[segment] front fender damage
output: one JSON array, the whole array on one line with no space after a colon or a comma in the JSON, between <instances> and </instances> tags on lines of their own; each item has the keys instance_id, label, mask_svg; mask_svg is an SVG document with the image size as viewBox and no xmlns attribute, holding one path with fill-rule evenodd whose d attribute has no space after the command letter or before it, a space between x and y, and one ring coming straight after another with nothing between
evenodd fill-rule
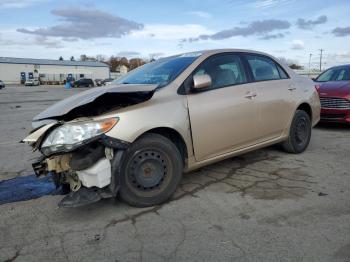
<instances>
[{"instance_id":1,"label":"front fender damage","mask_svg":"<svg viewBox=\"0 0 350 262\"><path fill-rule=\"evenodd\" d=\"M53 105L34 117L32 125L35 128L30 135L23 140L31 145L34 151L39 149L43 155L33 164L33 168L37 176L42 176L51 173L57 186L62 186L69 187L70 192L58 205L62 207L74 207L92 203L104 198L116 196L119 188L119 181L120 165L123 153L128 147L130 143L104 135L99 136L87 141L75 148L69 149L62 149L58 152L45 152L40 148L43 140L50 131L57 126L76 119L93 117L122 108L145 102L151 98L157 89L157 85L134 85L114 85L107 87L94 88L70 97L59 102Z\"/></svg>"}]
</instances>

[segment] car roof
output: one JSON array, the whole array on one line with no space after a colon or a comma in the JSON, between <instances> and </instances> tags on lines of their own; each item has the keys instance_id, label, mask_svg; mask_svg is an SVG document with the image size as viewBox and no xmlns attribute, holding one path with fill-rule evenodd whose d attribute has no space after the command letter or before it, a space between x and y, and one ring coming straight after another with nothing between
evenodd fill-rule
<instances>
[{"instance_id":1,"label":"car roof","mask_svg":"<svg viewBox=\"0 0 350 262\"><path fill-rule=\"evenodd\" d=\"M189 52L177 54L172 56L160 57L159 60L175 58L182 57L198 57L196 58L203 56L208 57L212 55L224 53L248 53L252 54L263 55L268 57L274 60L278 60L277 58L267 53L262 52L253 50L245 49L226 48L224 49L220 49L202 50ZM281 64L281 61L279 61L279 64Z\"/></svg>"},{"instance_id":2,"label":"car roof","mask_svg":"<svg viewBox=\"0 0 350 262\"><path fill-rule=\"evenodd\" d=\"M194 54L198 54L198 56L203 55L211 55L221 53L231 52L246 53L251 53L264 55L272 57L271 56L270 54L258 51L246 49L224 48L226 49L216 49L204 50L189 52L183 53L178 55L178 56L182 56Z\"/></svg>"}]
</instances>

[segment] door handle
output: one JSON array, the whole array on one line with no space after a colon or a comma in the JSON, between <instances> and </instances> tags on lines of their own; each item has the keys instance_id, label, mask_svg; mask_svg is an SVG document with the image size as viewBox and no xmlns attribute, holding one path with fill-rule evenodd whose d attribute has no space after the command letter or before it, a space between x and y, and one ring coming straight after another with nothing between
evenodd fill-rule
<instances>
[{"instance_id":1,"label":"door handle","mask_svg":"<svg viewBox=\"0 0 350 262\"><path fill-rule=\"evenodd\" d=\"M254 92L247 92L247 95L246 93L245 98L252 99L258 95Z\"/></svg>"},{"instance_id":2,"label":"door handle","mask_svg":"<svg viewBox=\"0 0 350 262\"><path fill-rule=\"evenodd\" d=\"M294 84L290 84L288 88L289 91L293 91L296 90L296 86L295 88Z\"/></svg>"}]
</instances>

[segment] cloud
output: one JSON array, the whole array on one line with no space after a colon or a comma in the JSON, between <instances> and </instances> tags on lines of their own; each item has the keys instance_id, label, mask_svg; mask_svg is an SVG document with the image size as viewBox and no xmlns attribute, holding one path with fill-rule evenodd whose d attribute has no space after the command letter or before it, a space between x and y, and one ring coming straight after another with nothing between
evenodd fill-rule
<instances>
[{"instance_id":1,"label":"cloud","mask_svg":"<svg viewBox=\"0 0 350 262\"><path fill-rule=\"evenodd\" d=\"M290 28L291 24L287 21L283 20L268 19L270 20L255 21L243 27L236 27L227 30L223 30L211 35L201 35L198 37L186 39L190 42L201 40L209 40L207 39L216 40L220 40L230 38L236 36L241 36L246 37L252 35L259 35L263 37L267 36L271 32L278 30L282 30Z\"/></svg>"},{"instance_id":2,"label":"cloud","mask_svg":"<svg viewBox=\"0 0 350 262\"><path fill-rule=\"evenodd\" d=\"M327 64L325 65L328 67L337 65L348 64L350 59L350 51L340 51L338 52L325 54L325 60Z\"/></svg>"},{"instance_id":3,"label":"cloud","mask_svg":"<svg viewBox=\"0 0 350 262\"><path fill-rule=\"evenodd\" d=\"M315 26L317 25L326 23L328 20L327 16L325 15L321 15L323 16L319 16L316 20L307 20L300 18L297 20L296 24L298 28L305 30L310 30Z\"/></svg>"},{"instance_id":4,"label":"cloud","mask_svg":"<svg viewBox=\"0 0 350 262\"><path fill-rule=\"evenodd\" d=\"M16 41L11 40L13 39L8 39L4 38L0 33L0 46L12 46L17 44Z\"/></svg>"},{"instance_id":5,"label":"cloud","mask_svg":"<svg viewBox=\"0 0 350 262\"><path fill-rule=\"evenodd\" d=\"M342 52L332 53L327 55L327 57L337 59L350 60L350 51L344 51Z\"/></svg>"},{"instance_id":6,"label":"cloud","mask_svg":"<svg viewBox=\"0 0 350 262\"><path fill-rule=\"evenodd\" d=\"M278 53L285 53L288 51L286 50L273 50L273 52Z\"/></svg>"},{"instance_id":7,"label":"cloud","mask_svg":"<svg viewBox=\"0 0 350 262\"><path fill-rule=\"evenodd\" d=\"M350 35L350 27L338 27L334 29L333 28L332 32L335 36L340 37L342 37Z\"/></svg>"},{"instance_id":8,"label":"cloud","mask_svg":"<svg viewBox=\"0 0 350 262\"><path fill-rule=\"evenodd\" d=\"M254 7L260 9L264 9L272 7L278 5L284 4L292 1L290 0L259 0L254 3Z\"/></svg>"},{"instance_id":9,"label":"cloud","mask_svg":"<svg viewBox=\"0 0 350 262\"><path fill-rule=\"evenodd\" d=\"M296 50L303 50L304 48L304 42L301 40L293 40L292 42L291 49Z\"/></svg>"},{"instance_id":10,"label":"cloud","mask_svg":"<svg viewBox=\"0 0 350 262\"><path fill-rule=\"evenodd\" d=\"M190 11L192 12L188 12L187 14L199 17L199 18L203 18L208 19L212 17L212 15L206 12L202 11Z\"/></svg>"},{"instance_id":11,"label":"cloud","mask_svg":"<svg viewBox=\"0 0 350 262\"><path fill-rule=\"evenodd\" d=\"M23 8L32 5L37 4L41 2L45 2L48 0L0 0L0 8Z\"/></svg>"},{"instance_id":12,"label":"cloud","mask_svg":"<svg viewBox=\"0 0 350 262\"><path fill-rule=\"evenodd\" d=\"M282 33L279 33L275 34L268 34L258 39L262 40L266 40L275 39L283 38L286 36Z\"/></svg>"},{"instance_id":13,"label":"cloud","mask_svg":"<svg viewBox=\"0 0 350 262\"><path fill-rule=\"evenodd\" d=\"M89 39L107 37L115 37L120 38L121 36L129 34L133 31L142 29L143 25L99 10L94 8L81 8L72 8L56 9L52 10L52 14L61 18L62 23L54 26L31 30L23 28L17 29L18 32L42 36L48 36L70 38Z\"/></svg>"},{"instance_id":14,"label":"cloud","mask_svg":"<svg viewBox=\"0 0 350 262\"><path fill-rule=\"evenodd\" d=\"M127 58L140 56L141 54L139 52L133 51L122 51L118 53L117 56L122 57L127 57Z\"/></svg>"},{"instance_id":15,"label":"cloud","mask_svg":"<svg viewBox=\"0 0 350 262\"><path fill-rule=\"evenodd\" d=\"M77 42L80 40L78 38L72 37L63 37L62 40L66 42Z\"/></svg>"},{"instance_id":16,"label":"cloud","mask_svg":"<svg viewBox=\"0 0 350 262\"><path fill-rule=\"evenodd\" d=\"M139 31L135 31L131 33L131 36L142 39L151 37L158 40L175 40L189 38L193 36L198 36L202 34L211 34L212 32L202 25L194 24L175 25L169 24L152 24L150 25L145 25L144 29Z\"/></svg>"},{"instance_id":17,"label":"cloud","mask_svg":"<svg viewBox=\"0 0 350 262\"><path fill-rule=\"evenodd\" d=\"M64 47L61 42L54 39L55 40L51 40L44 36L37 36L34 41L33 43L37 45L46 47L47 48L62 48Z\"/></svg>"},{"instance_id":18,"label":"cloud","mask_svg":"<svg viewBox=\"0 0 350 262\"><path fill-rule=\"evenodd\" d=\"M162 52L156 52L154 53L150 53L149 56L154 59L158 59L158 58L163 56L166 55Z\"/></svg>"},{"instance_id":19,"label":"cloud","mask_svg":"<svg viewBox=\"0 0 350 262\"><path fill-rule=\"evenodd\" d=\"M54 49L62 48L64 47L61 41L59 41L56 39L50 39L47 37L42 36L28 37L23 38L19 37L14 34L10 34L9 36L5 37L5 38L0 35L0 46L4 46L9 47L9 46L18 48L22 48L24 46L29 46L27 45L35 46L39 46L47 48L56 48Z\"/></svg>"}]
</instances>

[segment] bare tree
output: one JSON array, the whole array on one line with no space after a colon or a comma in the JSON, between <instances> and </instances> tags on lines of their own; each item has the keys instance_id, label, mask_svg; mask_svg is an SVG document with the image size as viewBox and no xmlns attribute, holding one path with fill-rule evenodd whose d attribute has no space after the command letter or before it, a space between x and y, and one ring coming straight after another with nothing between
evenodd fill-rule
<instances>
[{"instance_id":1,"label":"bare tree","mask_svg":"<svg viewBox=\"0 0 350 262\"><path fill-rule=\"evenodd\" d=\"M143 59L139 58L132 58L132 60L131 58L129 62L130 68L129 66L130 70L132 70L136 68L145 64L145 61Z\"/></svg>"},{"instance_id":2,"label":"bare tree","mask_svg":"<svg viewBox=\"0 0 350 262\"><path fill-rule=\"evenodd\" d=\"M303 69L303 66L299 65L298 61L296 60L290 59L283 57L279 57L278 59L282 62L287 65L292 69L296 69L298 70Z\"/></svg>"},{"instance_id":3,"label":"bare tree","mask_svg":"<svg viewBox=\"0 0 350 262\"><path fill-rule=\"evenodd\" d=\"M133 58L129 60L125 57L112 56L107 59L104 55L99 54L94 57L90 57L84 54L80 56L80 61L99 61L108 64L110 68L111 72L116 72L119 66L123 65L127 67L129 70L134 69L140 66L145 64L146 62L144 59L140 58Z\"/></svg>"},{"instance_id":4,"label":"bare tree","mask_svg":"<svg viewBox=\"0 0 350 262\"><path fill-rule=\"evenodd\" d=\"M116 72L117 67L120 65L120 59L117 57L112 56L105 62L110 66L111 72Z\"/></svg>"},{"instance_id":5,"label":"bare tree","mask_svg":"<svg viewBox=\"0 0 350 262\"><path fill-rule=\"evenodd\" d=\"M87 60L87 56L85 54L81 54L83 55L80 55L80 61L86 61Z\"/></svg>"}]
</instances>

